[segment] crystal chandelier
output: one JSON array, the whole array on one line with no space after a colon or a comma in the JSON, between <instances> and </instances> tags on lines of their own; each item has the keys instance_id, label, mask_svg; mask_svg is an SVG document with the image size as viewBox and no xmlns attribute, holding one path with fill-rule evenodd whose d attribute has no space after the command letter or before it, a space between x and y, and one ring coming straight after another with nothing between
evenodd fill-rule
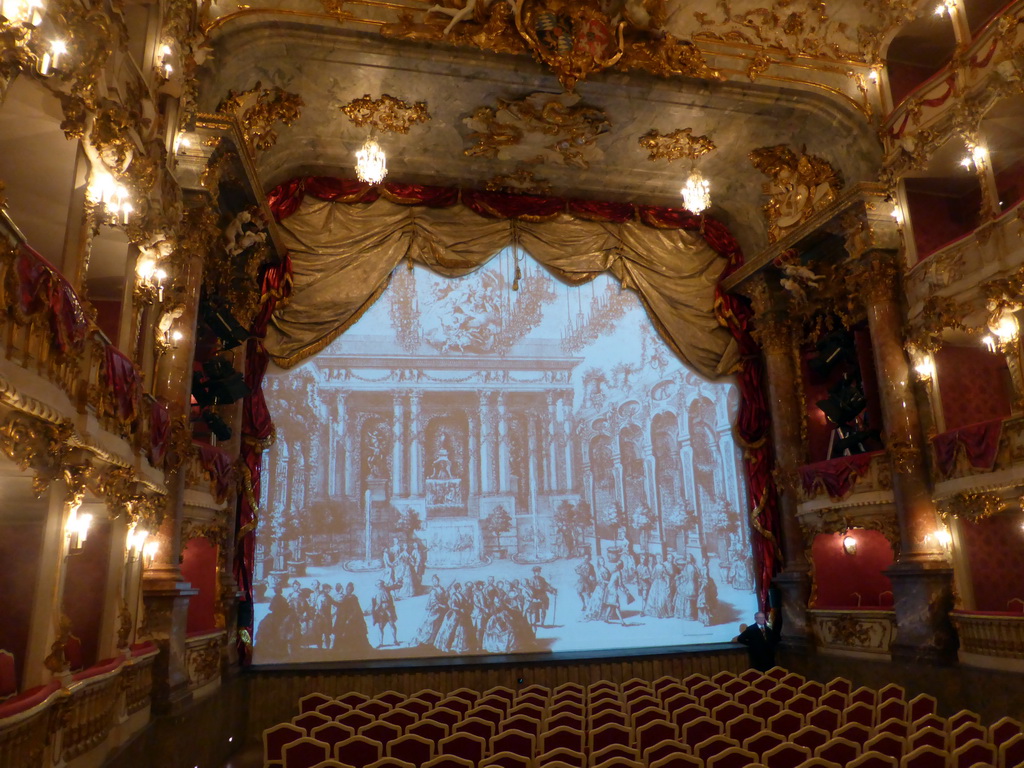
<instances>
[{"instance_id":1,"label":"crystal chandelier","mask_svg":"<svg viewBox=\"0 0 1024 768\"><path fill-rule=\"evenodd\" d=\"M386 155L378 143L370 136L356 154L356 176L362 182L374 185L383 181L387 174Z\"/></svg>"},{"instance_id":2,"label":"crystal chandelier","mask_svg":"<svg viewBox=\"0 0 1024 768\"><path fill-rule=\"evenodd\" d=\"M702 176L698 170L693 169L681 190L684 208L694 214L699 215L711 205L709 182Z\"/></svg>"}]
</instances>

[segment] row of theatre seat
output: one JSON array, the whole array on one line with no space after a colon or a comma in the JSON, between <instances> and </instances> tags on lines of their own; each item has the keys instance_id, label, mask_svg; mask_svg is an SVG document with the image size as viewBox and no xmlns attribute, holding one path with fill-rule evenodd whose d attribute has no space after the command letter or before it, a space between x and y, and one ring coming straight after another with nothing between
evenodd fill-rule
<instances>
[{"instance_id":1,"label":"row of theatre seat","mask_svg":"<svg viewBox=\"0 0 1024 768\"><path fill-rule=\"evenodd\" d=\"M635 679L619 684L605 681L586 686L569 682L551 689L533 684L516 691L502 686L482 692L462 688L446 694L427 689L410 695L389 691L372 696L351 692L334 698L317 692L301 698L297 717L264 731L264 765L285 768L624 768L944 768L1018 768L1024 765L1024 735L1021 723L1009 717L985 727L976 713L963 710L947 718L936 715L936 700L925 693L907 700L903 688L890 684L881 689L857 688L841 677L823 685L777 667L764 674L752 670L741 674L692 675L682 680L666 677L651 682Z\"/></svg>"}]
</instances>

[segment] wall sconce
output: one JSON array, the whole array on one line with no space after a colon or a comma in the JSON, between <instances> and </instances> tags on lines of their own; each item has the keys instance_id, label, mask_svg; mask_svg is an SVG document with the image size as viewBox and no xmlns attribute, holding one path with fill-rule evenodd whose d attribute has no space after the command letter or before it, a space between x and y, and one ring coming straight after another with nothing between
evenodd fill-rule
<instances>
[{"instance_id":1,"label":"wall sconce","mask_svg":"<svg viewBox=\"0 0 1024 768\"><path fill-rule=\"evenodd\" d=\"M173 144L173 153L176 154L180 151L190 149L192 145L189 137L184 129L180 129L176 135Z\"/></svg>"},{"instance_id":2,"label":"wall sconce","mask_svg":"<svg viewBox=\"0 0 1024 768\"><path fill-rule=\"evenodd\" d=\"M945 526L936 529L933 535L936 542L946 551L950 550L952 545L952 536L948 528L944 527Z\"/></svg>"},{"instance_id":3,"label":"wall sconce","mask_svg":"<svg viewBox=\"0 0 1024 768\"><path fill-rule=\"evenodd\" d=\"M73 507L69 515L65 530L69 541L69 552L74 553L79 552L82 548L87 539L89 530L93 517L91 514L79 514L79 507Z\"/></svg>"},{"instance_id":4,"label":"wall sconce","mask_svg":"<svg viewBox=\"0 0 1024 768\"><path fill-rule=\"evenodd\" d=\"M95 203L102 206L110 224L114 225L118 224L127 225L131 214L133 210L128 191L123 185L119 184L109 175L103 175L90 185L90 199Z\"/></svg>"},{"instance_id":5,"label":"wall sconce","mask_svg":"<svg viewBox=\"0 0 1024 768\"><path fill-rule=\"evenodd\" d=\"M161 73L165 79L169 79L173 71L173 50L169 44L163 44L159 51L160 60L158 66Z\"/></svg>"},{"instance_id":6,"label":"wall sconce","mask_svg":"<svg viewBox=\"0 0 1024 768\"><path fill-rule=\"evenodd\" d=\"M0 0L0 15L12 25L22 24L32 27L37 27L42 23L44 6L37 0Z\"/></svg>"},{"instance_id":7,"label":"wall sconce","mask_svg":"<svg viewBox=\"0 0 1024 768\"><path fill-rule=\"evenodd\" d=\"M988 327L994 337L997 346L1004 347L1015 342L1019 336L1020 327L1012 307L1002 307L997 313L989 318Z\"/></svg>"},{"instance_id":8,"label":"wall sconce","mask_svg":"<svg viewBox=\"0 0 1024 768\"><path fill-rule=\"evenodd\" d=\"M856 555L857 551L858 542L856 538L847 531L842 540L842 544L843 550L846 554L851 556Z\"/></svg>"},{"instance_id":9,"label":"wall sconce","mask_svg":"<svg viewBox=\"0 0 1024 768\"><path fill-rule=\"evenodd\" d=\"M128 531L126 539L126 548L129 563L137 559L144 550L149 534L146 530L137 528L137 525L133 524Z\"/></svg>"},{"instance_id":10,"label":"wall sconce","mask_svg":"<svg viewBox=\"0 0 1024 768\"><path fill-rule=\"evenodd\" d=\"M158 540L152 539L147 541L146 541L142 548L143 561L146 568L150 567L155 559L156 555L159 550L160 544Z\"/></svg>"},{"instance_id":11,"label":"wall sconce","mask_svg":"<svg viewBox=\"0 0 1024 768\"><path fill-rule=\"evenodd\" d=\"M955 0L941 0L943 1L937 4L934 10L936 16L942 17L948 14L951 16L956 6Z\"/></svg>"},{"instance_id":12,"label":"wall sconce","mask_svg":"<svg viewBox=\"0 0 1024 768\"><path fill-rule=\"evenodd\" d=\"M164 282L167 277L166 271L158 267L155 262L151 259L146 258L139 261L136 270L140 287L146 292L150 294L155 294L157 302L162 302L163 298Z\"/></svg>"},{"instance_id":13,"label":"wall sconce","mask_svg":"<svg viewBox=\"0 0 1024 768\"><path fill-rule=\"evenodd\" d=\"M37 70L41 76L47 77L56 72L59 68L61 57L68 52L66 41L60 39L56 39L50 42L49 48L37 62Z\"/></svg>"}]
</instances>

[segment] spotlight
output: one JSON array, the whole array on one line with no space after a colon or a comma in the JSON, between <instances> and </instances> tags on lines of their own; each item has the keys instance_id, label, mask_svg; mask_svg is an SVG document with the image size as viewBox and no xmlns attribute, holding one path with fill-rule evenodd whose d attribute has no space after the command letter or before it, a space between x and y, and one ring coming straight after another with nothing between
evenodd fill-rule
<instances>
[{"instance_id":1,"label":"spotlight","mask_svg":"<svg viewBox=\"0 0 1024 768\"><path fill-rule=\"evenodd\" d=\"M846 363L856 364L856 353L853 335L841 328L828 334L819 340L815 346L815 356L809 359L808 363L812 370L818 373L825 373L838 365Z\"/></svg>"},{"instance_id":2,"label":"spotlight","mask_svg":"<svg viewBox=\"0 0 1024 768\"><path fill-rule=\"evenodd\" d=\"M225 307L211 301L204 301L201 306L201 315L203 320L215 334L221 343L221 348L225 350L234 349L249 338L249 333Z\"/></svg>"},{"instance_id":3,"label":"spotlight","mask_svg":"<svg viewBox=\"0 0 1024 768\"><path fill-rule=\"evenodd\" d=\"M232 431L220 416L211 411L204 411L202 417L204 421L219 441L225 441L230 439L232 435Z\"/></svg>"},{"instance_id":4,"label":"spotlight","mask_svg":"<svg viewBox=\"0 0 1024 768\"><path fill-rule=\"evenodd\" d=\"M230 363L222 358L215 357L203 362L203 369L206 380L206 388L213 396L216 403L231 404L251 393L245 382L243 375L235 370ZM197 397L197 402L202 405L202 401Z\"/></svg>"}]
</instances>

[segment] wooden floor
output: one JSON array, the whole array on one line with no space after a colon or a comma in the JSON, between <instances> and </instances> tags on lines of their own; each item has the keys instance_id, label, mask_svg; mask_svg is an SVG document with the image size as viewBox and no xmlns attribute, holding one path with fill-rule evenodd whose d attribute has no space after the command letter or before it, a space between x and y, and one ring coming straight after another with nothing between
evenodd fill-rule
<instances>
[{"instance_id":1,"label":"wooden floor","mask_svg":"<svg viewBox=\"0 0 1024 768\"><path fill-rule=\"evenodd\" d=\"M224 766L224 768L262 768L263 763L262 756L262 745L254 745L232 757Z\"/></svg>"}]
</instances>

